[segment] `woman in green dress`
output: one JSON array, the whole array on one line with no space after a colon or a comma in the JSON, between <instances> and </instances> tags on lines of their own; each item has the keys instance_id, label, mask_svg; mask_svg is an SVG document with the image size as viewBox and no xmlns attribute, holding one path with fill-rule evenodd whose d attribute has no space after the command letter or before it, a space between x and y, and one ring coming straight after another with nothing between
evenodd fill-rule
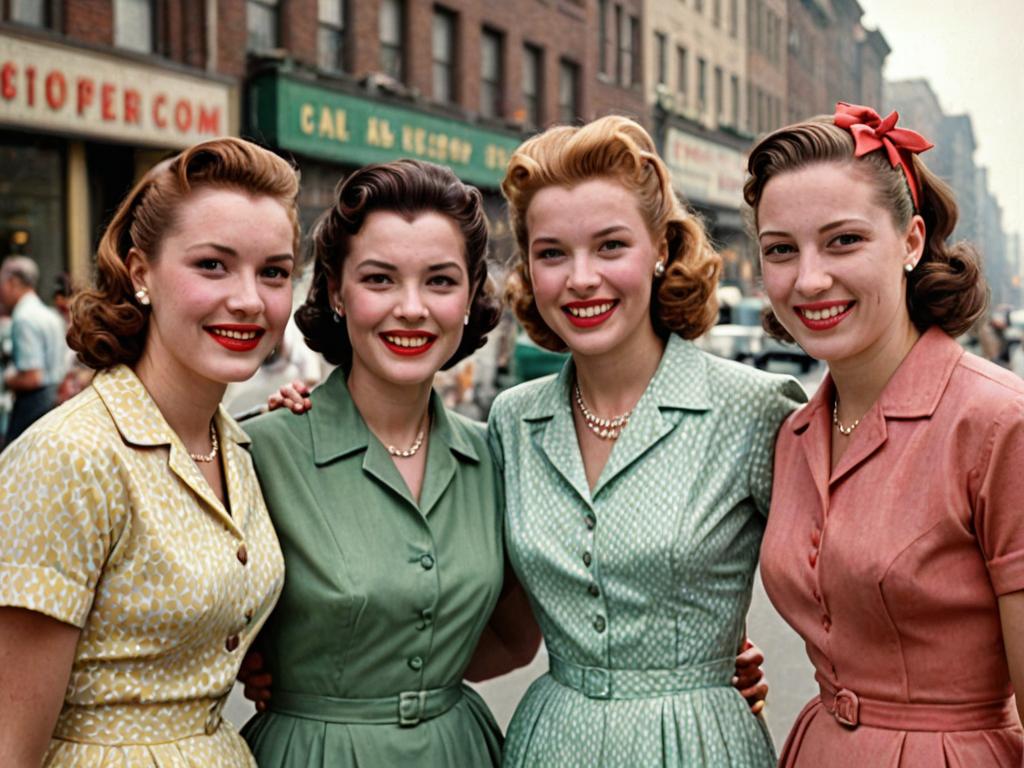
<instances>
[{"instance_id":1,"label":"woman in green dress","mask_svg":"<svg viewBox=\"0 0 1024 768\"><path fill-rule=\"evenodd\" d=\"M507 554L539 621L550 658L550 671L530 687L510 723L505 749L505 766L666 766L770 768L777 759L767 729L729 683L740 643L770 496L773 444L780 422L805 398L797 382L704 354L689 341L706 331L716 316L715 290L721 265L699 222L685 214L649 135L635 121L608 116L581 127L557 127L527 141L513 155L503 185L520 254L506 293L530 338L543 347L572 353L560 374L521 385L498 396L489 417L490 434L504 472Z\"/></svg>"},{"instance_id":2,"label":"woman in green dress","mask_svg":"<svg viewBox=\"0 0 1024 768\"><path fill-rule=\"evenodd\" d=\"M320 218L313 236L316 260L312 288L295 318L310 345L339 367L311 396L312 410L297 416L284 409L247 422L255 467L283 550L287 571L281 598L259 639L267 671L273 678L273 695L242 731L260 766L494 766L500 762L501 734L483 700L463 683L463 676L486 676L530 661L540 640L524 599L511 578L504 581L500 478L481 426L447 410L431 387L435 373L477 349L499 318L499 308L486 277L487 228L479 192L461 183L448 169L411 159L360 169L338 186L335 204ZM484 649L467 671L481 637ZM504 614L521 620L503 625Z\"/></svg>"}]
</instances>

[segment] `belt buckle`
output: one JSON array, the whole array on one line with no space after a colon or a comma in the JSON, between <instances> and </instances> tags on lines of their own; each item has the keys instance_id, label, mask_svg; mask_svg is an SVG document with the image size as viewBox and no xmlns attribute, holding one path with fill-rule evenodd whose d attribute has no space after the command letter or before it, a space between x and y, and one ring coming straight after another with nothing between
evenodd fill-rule
<instances>
[{"instance_id":1,"label":"belt buckle","mask_svg":"<svg viewBox=\"0 0 1024 768\"><path fill-rule=\"evenodd\" d=\"M418 691L414 691L400 692L399 697L398 713L399 715L399 725L405 727L411 727L417 725L421 720L425 707L427 696L427 691L422 690Z\"/></svg>"},{"instance_id":2,"label":"belt buckle","mask_svg":"<svg viewBox=\"0 0 1024 768\"><path fill-rule=\"evenodd\" d=\"M602 668L584 668L582 684L583 692L588 698L599 699L609 699L611 696L611 675L609 670Z\"/></svg>"},{"instance_id":3,"label":"belt buckle","mask_svg":"<svg viewBox=\"0 0 1024 768\"><path fill-rule=\"evenodd\" d=\"M849 690L844 688L837 692L834 697L833 708L833 715L839 723L849 728L856 728L859 724L859 700L856 694Z\"/></svg>"}]
</instances>

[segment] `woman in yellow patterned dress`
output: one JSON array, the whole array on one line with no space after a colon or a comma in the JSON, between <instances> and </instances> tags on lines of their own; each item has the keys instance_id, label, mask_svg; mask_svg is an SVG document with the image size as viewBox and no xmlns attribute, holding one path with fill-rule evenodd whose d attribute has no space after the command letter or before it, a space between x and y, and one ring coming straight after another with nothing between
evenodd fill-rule
<instances>
[{"instance_id":1,"label":"woman in yellow patterned dress","mask_svg":"<svg viewBox=\"0 0 1024 768\"><path fill-rule=\"evenodd\" d=\"M219 714L246 650L276 600L283 580L283 560L245 448L246 435L218 404L228 382L248 379L281 339L291 304L291 276L298 247L297 175L285 161L244 140L222 139L197 145L152 170L124 200L99 244L96 287L75 299L69 341L84 362L99 372L89 388L35 424L3 453L0 466L0 766L253 766L247 746Z\"/></svg>"}]
</instances>

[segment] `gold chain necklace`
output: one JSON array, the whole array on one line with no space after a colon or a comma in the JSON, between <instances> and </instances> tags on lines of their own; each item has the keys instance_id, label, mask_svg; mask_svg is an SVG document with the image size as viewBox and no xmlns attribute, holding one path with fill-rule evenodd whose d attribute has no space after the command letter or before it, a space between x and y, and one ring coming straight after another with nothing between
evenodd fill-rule
<instances>
[{"instance_id":1,"label":"gold chain necklace","mask_svg":"<svg viewBox=\"0 0 1024 768\"><path fill-rule=\"evenodd\" d=\"M860 419L856 419L849 427L845 427L839 420L838 415L838 396L835 400L833 409L832 420L833 425L836 426L841 435L849 437L860 423Z\"/></svg>"},{"instance_id":2,"label":"gold chain necklace","mask_svg":"<svg viewBox=\"0 0 1024 768\"><path fill-rule=\"evenodd\" d=\"M621 415L606 419L597 416L588 409L583 399L578 382L574 386L575 400L584 419L586 426L600 438L608 440L616 440L627 425L633 409Z\"/></svg>"},{"instance_id":3,"label":"gold chain necklace","mask_svg":"<svg viewBox=\"0 0 1024 768\"><path fill-rule=\"evenodd\" d=\"M219 444L215 428L211 420L210 429L211 451L207 454L188 453L190 458L197 462L204 463L208 463L213 461L217 457L219 449Z\"/></svg>"}]
</instances>

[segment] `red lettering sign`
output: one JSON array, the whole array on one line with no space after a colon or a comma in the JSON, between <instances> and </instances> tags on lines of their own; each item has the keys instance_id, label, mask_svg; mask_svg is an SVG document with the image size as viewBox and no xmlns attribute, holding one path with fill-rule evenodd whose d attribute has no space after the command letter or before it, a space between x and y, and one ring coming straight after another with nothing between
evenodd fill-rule
<instances>
[{"instance_id":1,"label":"red lettering sign","mask_svg":"<svg viewBox=\"0 0 1024 768\"><path fill-rule=\"evenodd\" d=\"M218 107L208 108L204 105L199 105L199 112L198 125L197 129L199 133L217 136L221 135L220 124L220 111Z\"/></svg>"},{"instance_id":2,"label":"red lettering sign","mask_svg":"<svg viewBox=\"0 0 1024 768\"><path fill-rule=\"evenodd\" d=\"M101 87L101 113L103 121L114 121L116 118L114 107L114 100L116 89L116 85L109 83L103 83Z\"/></svg>"},{"instance_id":3,"label":"red lettering sign","mask_svg":"<svg viewBox=\"0 0 1024 768\"><path fill-rule=\"evenodd\" d=\"M165 128L167 124L166 116L164 112L164 108L167 100L166 95L161 93L154 98L152 110L152 116L154 125L159 128Z\"/></svg>"},{"instance_id":4,"label":"red lettering sign","mask_svg":"<svg viewBox=\"0 0 1024 768\"><path fill-rule=\"evenodd\" d=\"M59 110L63 107L66 100L67 92L67 86L66 81L62 73L58 71L51 71L47 76L45 82L46 98L50 109L55 111Z\"/></svg>"},{"instance_id":5,"label":"red lettering sign","mask_svg":"<svg viewBox=\"0 0 1024 768\"><path fill-rule=\"evenodd\" d=\"M5 100L12 100L16 95L16 89L14 84L14 80L17 70L15 65L10 62L5 62L0 70L0 93Z\"/></svg>"},{"instance_id":6,"label":"red lettering sign","mask_svg":"<svg viewBox=\"0 0 1024 768\"><path fill-rule=\"evenodd\" d=\"M139 113L140 97L138 91L131 89L126 89L124 93L124 121L128 124L140 124L140 111Z\"/></svg>"},{"instance_id":7,"label":"red lettering sign","mask_svg":"<svg viewBox=\"0 0 1024 768\"><path fill-rule=\"evenodd\" d=\"M191 128L192 118L192 111L191 104L184 100L179 100L175 106L175 123L180 132L186 132Z\"/></svg>"},{"instance_id":8,"label":"red lettering sign","mask_svg":"<svg viewBox=\"0 0 1024 768\"><path fill-rule=\"evenodd\" d=\"M36 70L33 66L26 67L27 94L26 92L28 106L31 107L35 105L35 80Z\"/></svg>"},{"instance_id":9,"label":"red lettering sign","mask_svg":"<svg viewBox=\"0 0 1024 768\"><path fill-rule=\"evenodd\" d=\"M94 90L94 84L92 80L88 78L80 78L77 82L77 113L82 116L93 102Z\"/></svg>"}]
</instances>

